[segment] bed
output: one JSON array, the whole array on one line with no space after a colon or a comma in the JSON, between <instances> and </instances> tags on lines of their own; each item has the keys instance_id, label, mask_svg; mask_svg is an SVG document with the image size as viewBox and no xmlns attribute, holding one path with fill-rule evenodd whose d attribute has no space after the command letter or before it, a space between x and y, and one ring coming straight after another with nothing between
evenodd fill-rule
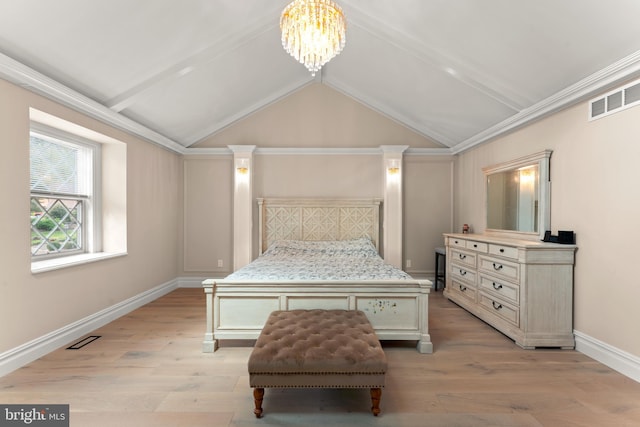
<instances>
[{"instance_id":1,"label":"bed","mask_svg":"<svg viewBox=\"0 0 640 427\"><path fill-rule=\"evenodd\" d=\"M416 280L401 270L384 263L379 254L379 222L380 200L376 199L260 199L258 201L260 255L254 261L221 280L209 279L202 282L206 298L206 330L203 343L203 352L215 352L219 340L257 339L268 317L273 311L301 309L342 309L363 311L373 326L379 339L417 341L417 350L422 353L432 353L432 345L428 331L428 298L431 287L430 280Z\"/></svg>"}]
</instances>

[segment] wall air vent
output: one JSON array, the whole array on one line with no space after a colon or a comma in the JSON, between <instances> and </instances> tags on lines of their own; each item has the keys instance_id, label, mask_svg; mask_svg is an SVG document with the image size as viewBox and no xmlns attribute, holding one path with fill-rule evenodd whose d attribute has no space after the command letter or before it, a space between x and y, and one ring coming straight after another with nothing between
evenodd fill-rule
<instances>
[{"instance_id":1,"label":"wall air vent","mask_svg":"<svg viewBox=\"0 0 640 427\"><path fill-rule=\"evenodd\" d=\"M590 101L589 106L589 120L594 120L611 114L640 104L640 79L625 86L598 97Z\"/></svg>"}]
</instances>

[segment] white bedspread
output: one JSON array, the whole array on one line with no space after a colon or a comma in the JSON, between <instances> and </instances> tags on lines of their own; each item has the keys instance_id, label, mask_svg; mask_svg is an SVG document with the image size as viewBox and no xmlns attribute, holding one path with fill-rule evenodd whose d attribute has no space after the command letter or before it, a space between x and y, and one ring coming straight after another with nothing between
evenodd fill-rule
<instances>
[{"instance_id":1,"label":"white bedspread","mask_svg":"<svg viewBox=\"0 0 640 427\"><path fill-rule=\"evenodd\" d=\"M251 263L228 276L225 281L312 280L412 280L411 276L397 268L385 263L370 240L365 238L342 241L299 241L291 240L275 242L268 250Z\"/></svg>"}]
</instances>

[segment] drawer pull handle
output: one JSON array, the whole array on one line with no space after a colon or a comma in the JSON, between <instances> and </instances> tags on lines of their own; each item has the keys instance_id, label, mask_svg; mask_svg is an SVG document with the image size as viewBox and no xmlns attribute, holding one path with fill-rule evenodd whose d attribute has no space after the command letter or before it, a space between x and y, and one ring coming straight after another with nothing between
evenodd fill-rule
<instances>
[{"instance_id":1,"label":"drawer pull handle","mask_svg":"<svg viewBox=\"0 0 640 427\"><path fill-rule=\"evenodd\" d=\"M503 267L503 265L499 264L493 263L493 268L497 271L501 270Z\"/></svg>"},{"instance_id":2,"label":"drawer pull handle","mask_svg":"<svg viewBox=\"0 0 640 427\"><path fill-rule=\"evenodd\" d=\"M499 250L500 253L504 253L504 249L502 248L500 249Z\"/></svg>"},{"instance_id":3,"label":"drawer pull handle","mask_svg":"<svg viewBox=\"0 0 640 427\"><path fill-rule=\"evenodd\" d=\"M473 247L476 248L479 246L476 244L474 244Z\"/></svg>"},{"instance_id":4,"label":"drawer pull handle","mask_svg":"<svg viewBox=\"0 0 640 427\"><path fill-rule=\"evenodd\" d=\"M498 283L493 282L493 286L495 290L499 290L502 289L503 286L500 284L496 284Z\"/></svg>"},{"instance_id":5,"label":"drawer pull handle","mask_svg":"<svg viewBox=\"0 0 640 427\"><path fill-rule=\"evenodd\" d=\"M460 269L459 272L461 276L465 276L467 273L467 271Z\"/></svg>"},{"instance_id":6,"label":"drawer pull handle","mask_svg":"<svg viewBox=\"0 0 640 427\"><path fill-rule=\"evenodd\" d=\"M459 259L463 260L466 259L466 255L460 253L459 255Z\"/></svg>"},{"instance_id":7,"label":"drawer pull handle","mask_svg":"<svg viewBox=\"0 0 640 427\"><path fill-rule=\"evenodd\" d=\"M503 306L501 304L497 303L494 301L492 301L493 308L497 310L500 310Z\"/></svg>"},{"instance_id":8,"label":"drawer pull handle","mask_svg":"<svg viewBox=\"0 0 640 427\"><path fill-rule=\"evenodd\" d=\"M455 240L454 243L457 244L460 242L457 240Z\"/></svg>"},{"instance_id":9,"label":"drawer pull handle","mask_svg":"<svg viewBox=\"0 0 640 427\"><path fill-rule=\"evenodd\" d=\"M467 289L468 288L462 285L459 285L459 287L460 291L465 292Z\"/></svg>"}]
</instances>

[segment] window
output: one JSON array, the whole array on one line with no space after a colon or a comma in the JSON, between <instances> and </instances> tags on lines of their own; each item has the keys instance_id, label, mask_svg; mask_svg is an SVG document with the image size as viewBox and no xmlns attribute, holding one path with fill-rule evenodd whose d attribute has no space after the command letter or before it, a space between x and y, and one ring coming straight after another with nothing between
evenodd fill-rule
<instances>
[{"instance_id":1,"label":"window","mask_svg":"<svg viewBox=\"0 0 640 427\"><path fill-rule=\"evenodd\" d=\"M94 252L99 249L98 215L100 202L97 179L100 167L100 144L39 124L32 124L30 136L30 185L31 255L33 261Z\"/></svg>"},{"instance_id":2,"label":"window","mask_svg":"<svg viewBox=\"0 0 640 427\"><path fill-rule=\"evenodd\" d=\"M30 220L31 273L36 274L127 255L127 145L121 141L40 110L30 107Z\"/></svg>"}]
</instances>

